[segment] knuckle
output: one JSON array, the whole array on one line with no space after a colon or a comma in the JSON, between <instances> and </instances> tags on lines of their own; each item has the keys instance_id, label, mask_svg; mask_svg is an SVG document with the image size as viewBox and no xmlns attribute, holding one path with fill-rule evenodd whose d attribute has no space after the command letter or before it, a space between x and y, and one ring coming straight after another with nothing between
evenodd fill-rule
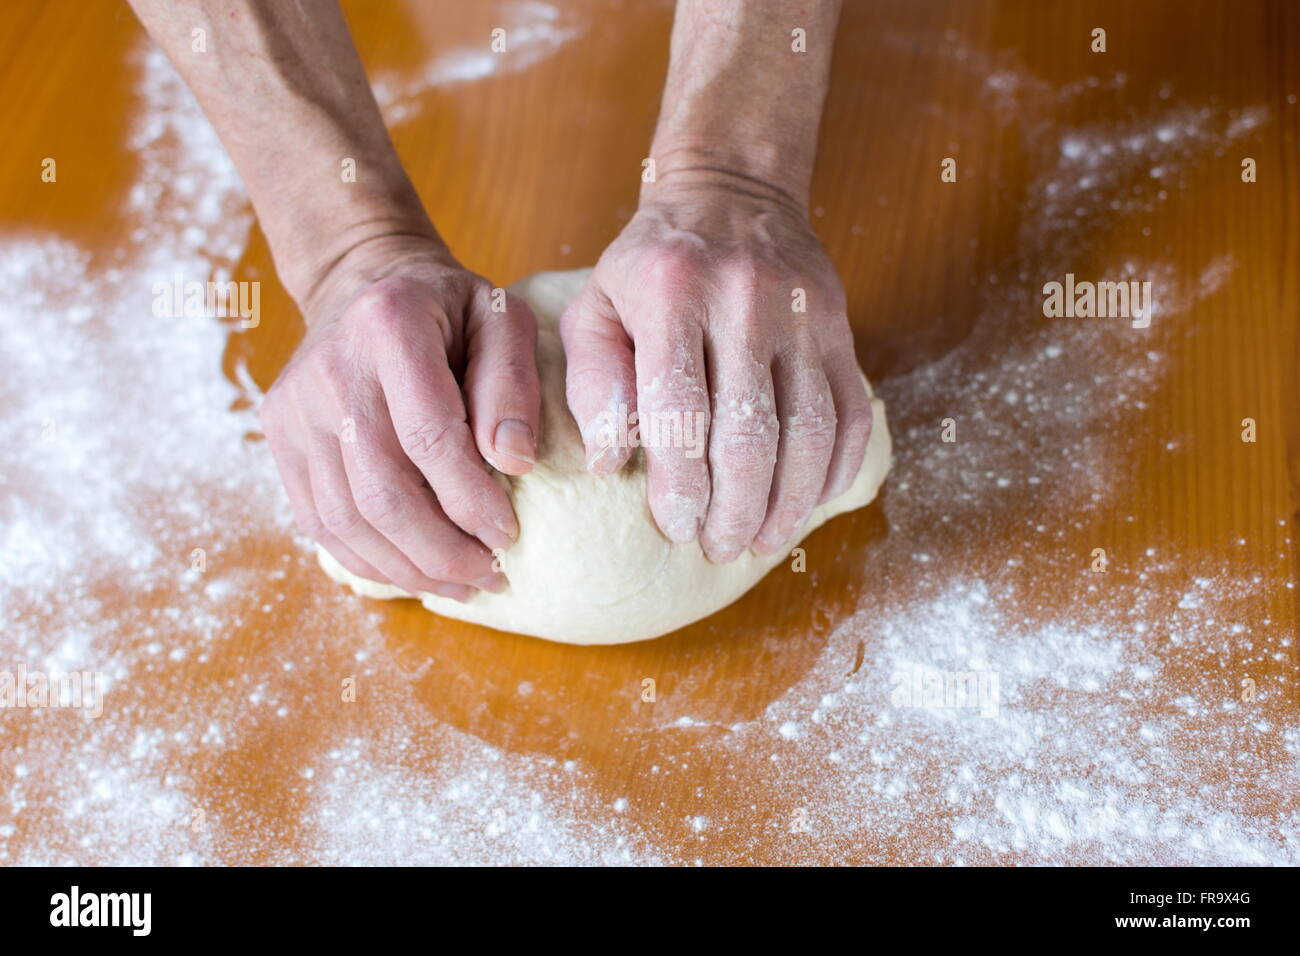
<instances>
[{"instance_id":1,"label":"knuckle","mask_svg":"<svg viewBox=\"0 0 1300 956\"><path fill-rule=\"evenodd\" d=\"M677 395L661 401L648 401L640 404L636 410L636 422L641 443L648 447L670 449L699 449L707 442L711 425L711 419L707 405L702 401L693 401L689 395Z\"/></svg>"},{"instance_id":2,"label":"knuckle","mask_svg":"<svg viewBox=\"0 0 1300 956\"><path fill-rule=\"evenodd\" d=\"M322 382L332 387L343 385L353 378L352 364L338 347L333 345L321 345L312 350L304 364L305 368L292 376L290 383L296 395L304 397L316 393Z\"/></svg>"},{"instance_id":3,"label":"knuckle","mask_svg":"<svg viewBox=\"0 0 1300 956\"><path fill-rule=\"evenodd\" d=\"M747 464L760 462L774 455L776 446L768 432L730 429L722 432L718 438L719 451L728 459Z\"/></svg>"},{"instance_id":4,"label":"knuckle","mask_svg":"<svg viewBox=\"0 0 1300 956\"><path fill-rule=\"evenodd\" d=\"M391 331L397 327L407 306L408 297L399 285L390 281L380 280L358 294L349 305L348 311L351 318L364 329L376 332Z\"/></svg>"},{"instance_id":5,"label":"knuckle","mask_svg":"<svg viewBox=\"0 0 1300 956\"><path fill-rule=\"evenodd\" d=\"M366 484L355 490L355 500L359 514L378 530L385 531L397 530L403 523L407 503L404 495L393 488L380 484Z\"/></svg>"},{"instance_id":6,"label":"knuckle","mask_svg":"<svg viewBox=\"0 0 1300 956\"><path fill-rule=\"evenodd\" d=\"M425 562L421 567L422 572L430 578L437 581L456 582L465 580L468 575L467 562L458 559L457 555L439 554L430 562Z\"/></svg>"},{"instance_id":7,"label":"knuckle","mask_svg":"<svg viewBox=\"0 0 1300 956\"><path fill-rule=\"evenodd\" d=\"M325 499L318 504L318 514L324 528L338 537L343 538L347 537L361 525L363 519L353 502L342 499Z\"/></svg>"},{"instance_id":8,"label":"knuckle","mask_svg":"<svg viewBox=\"0 0 1300 956\"><path fill-rule=\"evenodd\" d=\"M800 283L780 269L748 253L728 255L719 266L719 273L730 295L736 301L745 303L751 312L764 306L778 304L783 300L787 302L792 289Z\"/></svg>"},{"instance_id":9,"label":"knuckle","mask_svg":"<svg viewBox=\"0 0 1300 956\"><path fill-rule=\"evenodd\" d=\"M465 421L447 420L424 420L408 424L403 427L400 437L401 444L404 450L413 461L420 462L438 461L445 458L454 451L458 439L463 438L462 431L467 427Z\"/></svg>"},{"instance_id":10,"label":"knuckle","mask_svg":"<svg viewBox=\"0 0 1300 956\"><path fill-rule=\"evenodd\" d=\"M566 387L569 395L601 394L608 389L612 369L605 365L586 362L580 364L569 364L566 374Z\"/></svg>"},{"instance_id":11,"label":"knuckle","mask_svg":"<svg viewBox=\"0 0 1300 956\"><path fill-rule=\"evenodd\" d=\"M696 253L679 245L665 244L655 247L647 252L643 261L643 281L651 292L666 296L677 297L688 291L698 271L698 257Z\"/></svg>"},{"instance_id":12,"label":"knuckle","mask_svg":"<svg viewBox=\"0 0 1300 956\"><path fill-rule=\"evenodd\" d=\"M711 413L709 392L688 369L680 367L662 369L658 374L653 374L647 382L644 375L638 385L637 396L638 404L648 414L675 415L698 412ZM721 412L726 418L726 409Z\"/></svg>"},{"instance_id":13,"label":"knuckle","mask_svg":"<svg viewBox=\"0 0 1300 956\"><path fill-rule=\"evenodd\" d=\"M285 369L264 398L262 405L263 421L291 421L295 415L294 409L319 405L323 398L336 403L340 402L354 376L350 363L339 348L331 344L320 343Z\"/></svg>"},{"instance_id":14,"label":"knuckle","mask_svg":"<svg viewBox=\"0 0 1300 956\"><path fill-rule=\"evenodd\" d=\"M295 361L282 372L263 399L261 411L264 420L275 420L292 418L294 407L301 405L311 391L307 379L313 375L313 356L308 356L301 360Z\"/></svg>"},{"instance_id":15,"label":"knuckle","mask_svg":"<svg viewBox=\"0 0 1300 956\"><path fill-rule=\"evenodd\" d=\"M789 435L791 442L797 447L809 453L820 454L829 454L834 445L837 432L837 422L834 415L819 415L814 418L802 420L790 426Z\"/></svg>"},{"instance_id":16,"label":"knuckle","mask_svg":"<svg viewBox=\"0 0 1300 956\"><path fill-rule=\"evenodd\" d=\"M719 266L719 271L731 289L742 294L748 293L747 297L755 297L767 288L772 282L772 277L768 268L749 254L733 254L724 258Z\"/></svg>"},{"instance_id":17,"label":"knuckle","mask_svg":"<svg viewBox=\"0 0 1300 956\"><path fill-rule=\"evenodd\" d=\"M488 506L494 489L499 490L495 483L485 477L487 483L481 488L467 487L459 477L451 482L440 483L436 495L438 505L450 520L455 524L472 528L480 526L487 521Z\"/></svg>"},{"instance_id":18,"label":"knuckle","mask_svg":"<svg viewBox=\"0 0 1300 956\"><path fill-rule=\"evenodd\" d=\"M770 471L776 461L782 428L780 420L774 409L774 399L770 391L755 386L719 393L715 398L715 421L710 444L711 458L724 470L746 473L762 470Z\"/></svg>"}]
</instances>

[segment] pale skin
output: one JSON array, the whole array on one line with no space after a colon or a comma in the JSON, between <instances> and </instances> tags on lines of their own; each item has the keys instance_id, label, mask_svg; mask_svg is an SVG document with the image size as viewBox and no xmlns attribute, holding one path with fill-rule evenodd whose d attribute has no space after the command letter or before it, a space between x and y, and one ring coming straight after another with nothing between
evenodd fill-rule
<instances>
[{"instance_id":1,"label":"pale skin","mask_svg":"<svg viewBox=\"0 0 1300 956\"><path fill-rule=\"evenodd\" d=\"M488 471L524 475L536 462L539 407L534 318L524 303L511 299L493 312L493 284L461 266L438 234L395 154L336 0L130 0L137 14L194 91L243 177L283 282L306 318L307 334L262 404L264 429L299 525L356 575L464 600L480 589L500 591L509 584L493 567L493 549L508 549L521 531L507 496ZM650 512L668 539L699 544L713 562L730 562L747 549L768 555L789 547L816 505L845 491L861 464L871 428L870 404L857 370L842 284L808 223L808 197L839 0L678 0L661 114L649 155L655 162L654 182L643 182L638 211L601 257L587 286L562 318L569 406L585 436L589 470L606 475L626 465L633 449L609 442L602 415L619 403L641 416L684 414L704 423L705 455L669 445L647 446ZM194 28L206 29L206 52L191 51ZM791 30L806 30L806 52L793 52ZM356 160L356 182L339 175L343 158ZM799 289L807 310L794 310Z\"/></svg>"}]
</instances>

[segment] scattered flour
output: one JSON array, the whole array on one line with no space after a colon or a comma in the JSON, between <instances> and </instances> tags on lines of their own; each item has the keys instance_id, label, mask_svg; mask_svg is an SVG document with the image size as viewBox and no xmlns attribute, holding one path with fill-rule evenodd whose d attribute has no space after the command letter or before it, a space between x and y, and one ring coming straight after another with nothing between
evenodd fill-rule
<instances>
[{"instance_id":1,"label":"scattered flour","mask_svg":"<svg viewBox=\"0 0 1300 956\"><path fill-rule=\"evenodd\" d=\"M898 464L880 505L890 530L872 546L867 578L884 581L829 627L812 665L760 714L725 722L675 711L669 694L651 737L686 740L640 771L649 779L685 775L697 784L691 806L643 808L577 759L505 752L425 712L375 613L333 587L297 588L311 603L288 608L278 584L316 576L307 542L296 539L269 455L245 435L258 429L247 371L221 375L220 354L236 327L211 319L154 319L148 306L154 280L227 274L238 263L252 223L239 179L192 101L157 50L139 55L140 117L130 139L141 171L123 206L131 243L108 263L53 235L0 242L0 397L7 412L0 421L0 651L30 667L102 671L111 703L97 721L62 710L0 711L0 864L869 862L900 859L926 863L1300 863L1300 733L1284 691L1264 684L1248 706L1236 686L1254 665L1294 666L1294 636L1259 618L1259 597L1290 585L1281 571L1228 562L1202 568L1171 541L1153 541L1138 569L1093 576L1052 543L1117 501L1116 475L1135 448L1126 436L1166 374L1160 318L1146 337L1098 322L1046 326L1035 315L1039 278L1064 275L1086 250L1088 222L1126 222L1156 207L1212 149L1271 122L1265 108L1235 114L1173 102L1119 127L1027 128L1044 173L1029 186L1019 258L1000 267L970 341L936 362L877 384L889 403ZM1010 118L1119 80L1054 91L1009 60L988 57L950 37L949 54L987 81L992 109ZM899 703L898 676L917 670L997 676L997 714ZM1237 265L1223 255L1185 282L1159 259L1110 262L1111 271L1155 280L1164 319L1218 293ZM423 86L488 76L505 61L459 56L437 60L414 86L383 78L379 95L393 121L409 114ZM321 702L320 687L335 685L340 652L384 710L358 727ZM519 4L538 61L575 33L551 6ZM936 442L937 422L957 409L958 442ZM775 660L799 643L756 632ZM517 697L536 702L546 686L523 682ZM268 653L269 635L288 633L295 643ZM205 549L207 571L190 570L193 548ZM1279 515L1279 545L1292 533Z\"/></svg>"},{"instance_id":2,"label":"scattered flour","mask_svg":"<svg viewBox=\"0 0 1300 956\"><path fill-rule=\"evenodd\" d=\"M504 7L500 24L494 27L503 31L504 50L495 52L482 43L444 52L430 61L413 81L391 73L381 73L373 79L375 95L387 122L392 125L407 121L419 115L422 107L418 99L432 89L525 70L555 55L564 45L586 33L587 24L560 7L535 0L522 0Z\"/></svg>"},{"instance_id":3,"label":"scattered flour","mask_svg":"<svg viewBox=\"0 0 1300 956\"><path fill-rule=\"evenodd\" d=\"M162 319L151 315L152 283L180 276L201 281L235 267L253 221L238 176L190 96L159 51L150 47L138 55L140 117L130 139L141 172L123 207L132 242L106 266L57 236L12 238L0 242L0 277L10 291L0 304L0 472L6 493L0 503L0 669L93 670L108 680L103 717L94 720L68 709L0 709L0 864L425 863L655 863L659 855L636 841L634 830L584 792L581 771L558 769L547 759L507 755L410 707L410 676L387 656L377 616L333 588L317 587L309 607L285 607L275 581L319 576L306 542L297 538L269 455L245 434L258 431L255 397L221 375L222 352L235 327L212 318ZM344 720L321 720L320 687L336 687L339 637L356 652L355 674L390 711L379 722L395 728L392 739L359 739ZM290 832L254 799L269 786L302 807ZM296 634L292 659L267 659L257 653L269 633ZM318 725L326 752L301 752L300 726ZM190 569L195 547L206 551L206 572ZM247 546L277 535L279 554ZM272 747L271 772L248 755ZM127 608L113 598L123 590L135 596ZM224 796L217 803L194 796L215 790Z\"/></svg>"}]
</instances>

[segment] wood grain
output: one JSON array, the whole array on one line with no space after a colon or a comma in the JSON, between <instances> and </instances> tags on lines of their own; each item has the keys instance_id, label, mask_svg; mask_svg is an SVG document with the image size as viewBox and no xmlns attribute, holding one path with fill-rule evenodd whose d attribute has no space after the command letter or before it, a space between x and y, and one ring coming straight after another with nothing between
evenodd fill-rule
<instances>
[{"instance_id":1,"label":"wood grain","mask_svg":"<svg viewBox=\"0 0 1300 956\"><path fill-rule=\"evenodd\" d=\"M1263 108L1268 122L1186 169L1185 188L1144 215L1078 222L1068 264L1083 276L1125 260L1168 263L1176 280L1193 284L1217 258L1232 264L1220 290L1196 301L1153 333L1168 371L1143 408L1126 418L1128 457L1111 477L1121 491L1041 546L1080 562L1102 542L1115 566L1105 587L1138 592L1149 547L1187 574L1262 574L1264 583L1237 610L1259 632L1298 634L1294 532L1300 483L1300 338L1300 160L1300 7L1284 0L1013 3L847 0L839 33L813 194L814 224L845 281L861 361L889 403L891 383L961 347L999 339L976 330L990 308L989 277L1027 291L1057 277L1059 246L1034 223L1034 182L1056 168L1061 131L1129 123L1162 108L1161 90L1222 115ZM389 660L412 675L407 703L425 717L508 752L577 761L600 799L630 798L634 826L668 858L709 862L912 861L915 846L943 839L941 820L908 841L880 834L874 845L790 844L783 824L799 801L766 772L767 753L734 753L715 745L727 726L756 720L820 661L834 628L865 603L894 607L909 596L908 570L875 565L892 532L879 504L825 526L806 543L812 578L779 569L743 600L710 619L660 641L609 649L571 648L432 618L411 601L378 606ZM632 214L666 64L670 4L567 0L561 5L583 34L527 68L427 88L409 98L393 138L440 230L468 266L503 283L538 270L590 265ZM112 212L136 173L124 133L136 107L125 62L143 38L126 6L106 0L10 0L0 21L0 89L7 143L0 155L0 228L7 236L54 231L104 256L126 241ZM220 855L227 862L274 862L300 838L304 796L292 769L343 723L358 735L379 736L382 710L312 705L294 726L258 734L216 762L198 756L187 770L205 800L238 824ZM368 71L412 86L438 51L481 46L508 3L353 2L344 5ZM293 658L301 649L292 608L329 581L297 573L248 603L286 593L281 609L232 633L226 663L178 668L166 685L171 696L206 701L243 660ZM261 327L230 336L223 368L246 364L257 385L268 388L301 336L301 322L276 280L265 242L255 231L235 276L263 281ZM1008 581L1040 602L1017 610L1028 620L1047 615L1080 578L1043 577L1021 531L1033 513L1012 503L959 534L981 538L989 567L1023 559ZM1241 674L1282 685L1270 714L1285 722L1297 714L1295 641L1286 660L1248 661L1247 651L1228 651L1223 681L1229 696ZM700 810L703 789L710 817L749 822L703 843L680 822ZM284 549L283 529L240 544L249 566L273 566ZM347 673L348 634L334 634L335 658L315 661L313 674ZM1171 648L1168 674L1199 687L1204 661L1179 659ZM35 171L43 155L60 156L60 188L43 190ZM1109 52L1091 53L1087 34L1097 24L1108 28ZM1245 154L1258 160L1259 182L1242 184L1238 165ZM126 588L106 596L105 615L139 599ZM940 182L939 162L949 155L959 160L958 183ZM1259 442L1240 442L1241 419L1257 419ZM657 701L639 700L644 677L657 680ZM987 78L1020 84L1012 97Z\"/></svg>"}]
</instances>

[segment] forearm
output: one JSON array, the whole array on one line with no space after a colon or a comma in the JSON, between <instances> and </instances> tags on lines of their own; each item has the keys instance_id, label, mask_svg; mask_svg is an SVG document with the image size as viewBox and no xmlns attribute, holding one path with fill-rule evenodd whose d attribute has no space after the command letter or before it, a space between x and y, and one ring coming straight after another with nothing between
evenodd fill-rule
<instances>
[{"instance_id":1,"label":"forearm","mask_svg":"<svg viewBox=\"0 0 1300 956\"><path fill-rule=\"evenodd\" d=\"M336 0L129 0L140 19L191 87L245 181L286 288L302 306L322 277L347 252L378 236L436 235L393 148ZM202 52L194 50L196 28L204 31ZM345 176L345 160L355 161L355 177Z\"/></svg>"},{"instance_id":2,"label":"forearm","mask_svg":"<svg viewBox=\"0 0 1300 956\"><path fill-rule=\"evenodd\" d=\"M682 182L719 182L788 199L806 209L822 108L829 80L832 47L840 0L810 0L801 4L770 0L679 0L672 34L670 67L651 154L655 161L655 182L643 184L643 200L679 187ZM796 28L805 31L805 52L794 51Z\"/></svg>"}]
</instances>

